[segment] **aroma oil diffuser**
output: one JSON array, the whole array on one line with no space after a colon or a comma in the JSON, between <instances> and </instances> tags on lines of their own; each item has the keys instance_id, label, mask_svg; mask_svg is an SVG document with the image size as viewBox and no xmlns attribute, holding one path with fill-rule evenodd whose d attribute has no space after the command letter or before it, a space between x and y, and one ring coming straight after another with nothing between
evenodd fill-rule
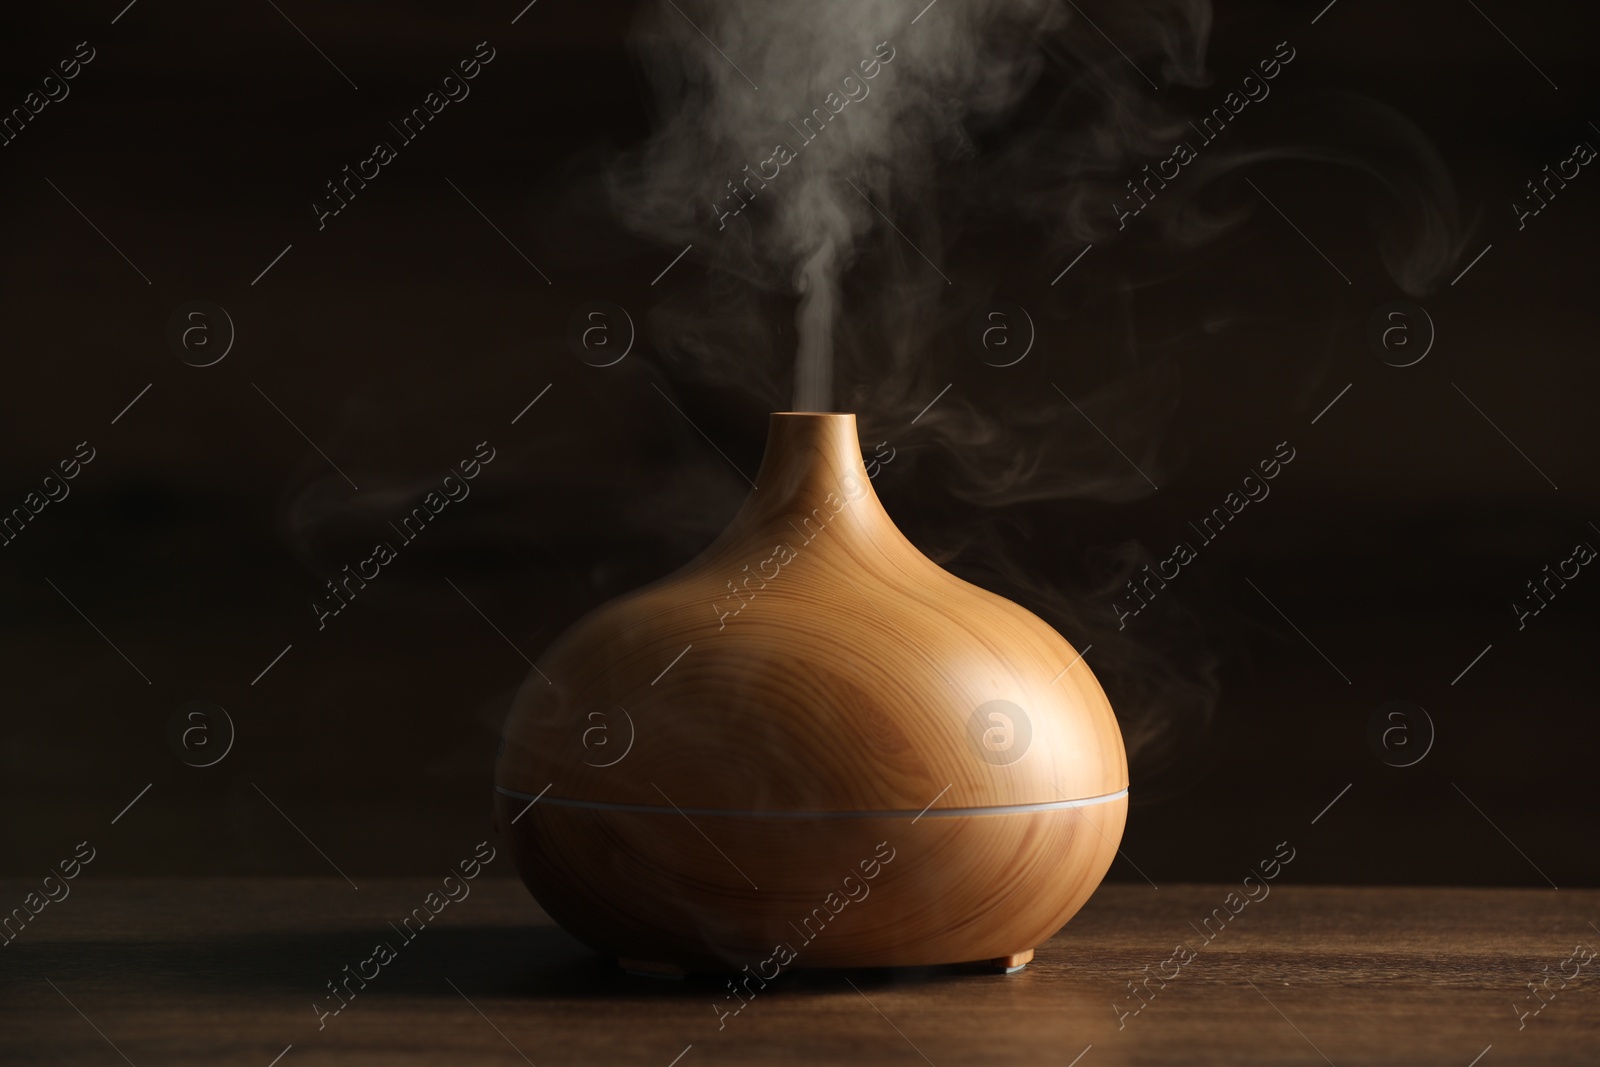
<instances>
[{"instance_id":1,"label":"aroma oil diffuser","mask_svg":"<svg viewBox=\"0 0 1600 1067\"><path fill-rule=\"evenodd\" d=\"M1072 646L1030 611L943 571L906 540L882 508L862 465L853 414L774 413L757 487L720 538L677 573L591 612L553 645L517 695L505 725L496 772L496 818L526 884L549 915L580 940L631 969L676 972L802 967L875 967L984 961L1015 970L1080 908L1108 870L1125 824L1128 779L1122 739L1104 692Z\"/></svg>"}]
</instances>

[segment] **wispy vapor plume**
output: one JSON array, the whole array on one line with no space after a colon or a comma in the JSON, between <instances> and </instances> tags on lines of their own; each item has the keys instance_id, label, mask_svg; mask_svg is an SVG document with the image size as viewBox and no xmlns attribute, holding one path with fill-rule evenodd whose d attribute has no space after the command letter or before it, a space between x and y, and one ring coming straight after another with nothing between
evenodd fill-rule
<instances>
[{"instance_id":1,"label":"wispy vapor plume","mask_svg":"<svg viewBox=\"0 0 1600 1067\"><path fill-rule=\"evenodd\" d=\"M940 160L972 152L968 124L990 121L1014 105L1038 75L1043 57L1024 41L1058 21L1055 6L1038 0L949 4L920 18L906 4L889 0L829 0L808 4L688 3L647 7L634 38L656 94L661 121L648 142L611 172L613 199L620 218L634 229L704 249L714 265L763 288L799 296L795 406L826 410L832 403L832 352L841 283L867 233L894 230L882 223L911 195L925 196ZM922 211L913 243L939 249L935 216Z\"/></svg>"},{"instance_id":2,"label":"wispy vapor plume","mask_svg":"<svg viewBox=\"0 0 1600 1067\"><path fill-rule=\"evenodd\" d=\"M1279 347L1292 354L1275 367L1289 406L1316 394L1338 334L1314 314L1346 287L1327 270L1327 288L1274 275L1271 295L1215 277L1213 256L1258 238L1241 227L1271 211L1243 178L1279 189L1267 166L1298 177L1319 166L1338 171L1322 209L1344 222L1373 219L1365 247L1348 224L1332 253L1360 283L1422 295L1458 272L1464 230L1448 173L1423 133L1389 107L1348 94L1309 92L1307 60L1286 58L1319 45L1299 17L1240 45L1246 53L1209 70L1210 0L1076 0L823 0L803 5L737 0L642 0L631 41L649 83L652 131L628 153L571 169L603 173L607 206L629 231L659 242L669 258L694 245L641 323L660 364L638 359L667 388L693 382L719 398L747 397L750 412L797 409L856 411L865 445L899 455L878 484L907 534L944 565L1037 611L1081 647L1113 698L1140 783L1197 746L1217 696L1215 636L1200 633L1177 590L1123 631L1108 602L1149 556L1142 548L1063 533L1096 502L1133 502L1178 478L1184 446L1168 436L1185 403L1185 365L1234 323L1274 317ZM597 493L623 461L597 462L575 488L567 460L507 457L499 475L581 502L536 525L486 527L463 538L517 543L536 527L556 559L595 558L593 584L571 579L572 613L667 570L710 540L746 489L721 456L686 453L667 468ZM286 509L293 540L306 558L336 565L347 552L340 531L384 518L343 504L343 485L319 476ZM1028 305L1040 333L1033 356L1002 370L977 358L964 341L973 315L997 297ZM693 433L651 390L644 414ZM415 463L390 483L424 485L431 469ZM1141 184L1175 157L1178 177ZM464 509L457 525L489 511Z\"/></svg>"},{"instance_id":3,"label":"wispy vapor plume","mask_svg":"<svg viewBox=\"0 0 1600 1067\"><path fill-rule=\"evenodd\" d=\"M1101 553L1103 568L1052 582L1044 551L1022 534L1039 506L1069 500L1133 501L1175 473L1163 441L1183 399L1182 357L1246 311L1241 301L1148 321L1137 309L1194 269L1191 253L1237 228L1263 206L1238 175L1266 162L1313 161L1362 175L1347 191L1367 198L1380 258L1396 285L1414 296L1438 285L1464 240L1450 179L1425 136L1400 115L1369 99L1294 92L1296 42L1266 39L1247 67L1209 72L1210 0L1078 5L1042 0L943 0L935 5L865 0L800 5L680 1L643 5L633 41L653 90L657 122L650 136L608 172L612 206L625 225L670 247L693 243L712 280L668 295L649 317L656 343L672 371L782 409L792 353L795 407L857 411L866 442L890 439L913 457L896 479L930 467L947 497L968 506L920 531L944 562L1044 613L1065 632L1097 646L1094 668L1112 689L1134 761L1146 774L1201 735L1216 695L1215 656L1180 624L1130 640L1087 605L1121 583L1144 553L1133 544ZM1004 396L982 396L983 382L945 392L971 358L960 343L967 321L1020 259L1042 278L1094 245L1094 285L1052 291L1042 328L1074 318L1075 356L1063 365L1059 348L1015 369ZM1129 224L1134 184L1187 141L1182 172ZM1308 392L1323 365L1311 346L1298 369ZM796 335L782 328L793 306Z\"/></svg>"}]
</instances>

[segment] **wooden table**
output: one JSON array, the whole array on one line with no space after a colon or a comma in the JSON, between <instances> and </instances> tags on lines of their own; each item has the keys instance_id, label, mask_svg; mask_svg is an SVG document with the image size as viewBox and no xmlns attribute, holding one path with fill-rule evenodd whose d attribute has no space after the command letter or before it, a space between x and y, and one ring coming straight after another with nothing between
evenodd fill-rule
<instances>
[{"instance_id":1,"label":"wooden table","mask_svg":"<svg viewBox=\"0 0 1600 1067\"><path fill-rule=\"evenodd\" d=\"M783 976L720 1026L717 1008L733 1005L719 979L671 981L625 976L553 927L516 882L484 876L408 944L389 927L439 886L438 880L287 879L99 880L85 872L67 899L44 908L0 954L0 1064L111 1065L505 1064L615 1064L692 1067L710 1064L1124 1064L1568 1064L1600 1061L1600 959L1565 981L1549 980L1540 1012L1517 1018L1538 1005L1526 984L1570 958L1576 945L1600 947L1600 891L1277 886L1228 921L1208 943L1196 929L1236 886L1106 885L1024 971L1008 976L953 970L798 973ZM395 958L319 1030L315 1000L384 939L400 946ZM1128 990L1146 968L1177 977L1150 980L1139 1014L1119 1014L1141 1004ZM0 884L7 909L37 885L9 878ZM1196 953L1186 964L1161 966L1183 941Z\"/></svg>"}]
</instances>

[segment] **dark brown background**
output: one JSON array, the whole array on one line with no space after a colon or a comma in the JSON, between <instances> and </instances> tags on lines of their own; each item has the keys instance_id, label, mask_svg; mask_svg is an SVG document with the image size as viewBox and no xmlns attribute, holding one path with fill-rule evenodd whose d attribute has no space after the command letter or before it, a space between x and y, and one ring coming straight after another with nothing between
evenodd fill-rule
<instances>
[{"instance_id":1,"label":"dark brown background","mask_svg":"<svg viewBox=\"0 0 1600 1067\"><path fill-rule=\"evenodd\" d=\"M642 317L665 292L705 284L693 254L650 286L677 251L621 235L599 209L595 164L648 129L645 88L623 44L632 5L542 0L511 27L517 4L298 4L283 8L360 88L356 91L270 6L142 1L112 27L116 1L0 15L0 104L8 108L86 37L99 55L1 156L0 507L10 509L85 438L99 456L1 555L0 874L40 874L87 837L100 874L329 874L328 864L262 798L256 784L351 875L440 872L488 832L489 771L500 715L527 665L446 583L453 581L532 657L586 608L668 571L697 551L736 508L743 482L651 385L660 384L743 470L758 463L766 411L657 365L649 337L615 369L585 367L562 340L573 308L603 297ZM1221 672L1214 727L1171 765L1136 774L1125 852L1151 880L1232 880L1352 783L1296 860L1297 881L1595 885L1595 588L1587 570L1520 634L1507 603L1581 539L1599 545L1592 254L1599 179L1587 170L1521 233L1508 206L1523 182L1594 131L1593 19L1579 3L1484 8L1558 86L1556 90L1469 4L1367 5L1345 0L1311 27L1318 4L1220 3L1211 58L1219 86L1287 36L1301 53L1278 94L1349 88L1388 102L1426 130L1447 161L1473 229L1466 256L1494 246L1460 283L1422 299L1440 333L1430 357L1410 369L1384 366L1363 337L1371 310L1400 294L1375 257L1375 232L1346 171L1285 162L1250 173L1353 282L1349 286L1264 204L1203 253L1184 256L1130 316L1137 336L1187 336L1181 403L1161 446L1160 492L1137 503L1064 502L1026 507L1032 569L1066 582L1084 554L1137 540L1159 551L1284 438L1298 459L1166 595ZM1123 318L1095 318L1097 270L1148 250L1099 249L1052 288L1064 259L1036 258L1021 235L1016 250L992 242L947 250L951 307L995 290L1038 315L1040 346L1010 380L954 348L937 377L1006 418L1006 392L1071 381ZM499 453L473 490L320 634L308 604L343 563L356 561L400 505L377 495L433 482L486 438ZM322 185L484 38L499 54L456 104L321 233L308 206ZM920 545L973 516L947 492L939 455L912 435L876 484L890 511ZM1429 757L1405 771L1382 765L1365 742L1368 714L1391 698L1417 701L1439 729ZM226 706L239 731L229 757L205 771L181 765L165 741L168 716L195 698ZM193 298L224 304L238 329L229 358L206 370L180 363L164 336L173 309ZM307 533L290 505L330 468L252 386L254 382L371 496ZM1350 677L1348 684L1248 586L1252 580ZM448 177L551 278L549 286L447 183ZM150 678L146 682L49 586L50 579ZM1556 491L1451 385L1474 399L1560 489ZM48 183L56 184L135 264L126 263ZM149 782L154 787L114 829L109 820ZM1309 420L1349 382L1354 388L1313 427ZM1061 432L1091 436L1063 404ZM250 681L290 642L294 647L257 685ZM551 391L513 427L509 421L549 383ZM149 382L153 388L114 426L109 422ZM1194 341L1218 308L1226 325Z\"/></svg>"}]
</instances>

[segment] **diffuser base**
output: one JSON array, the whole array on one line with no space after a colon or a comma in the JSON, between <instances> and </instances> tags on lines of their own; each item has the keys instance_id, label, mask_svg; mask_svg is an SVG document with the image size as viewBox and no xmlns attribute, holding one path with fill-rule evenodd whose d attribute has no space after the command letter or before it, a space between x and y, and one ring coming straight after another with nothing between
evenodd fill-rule
<instances>
[{"instance_id":1,"label":"diffuser base","mask_svg":"<svg viewBox=\"0 0 1600 1067\"><path fill-rule=\"evenodd\" d=\"M522 876L549 916L606 959L622 961L624 969L661 974L660 963L694 974L748 970L766 977L778 970L948 966L1008 970L1028 962L1027 952L1049 939L1077 912L1109 868L1126 815L1127 795L1077 807L985 814L931 812L920 818L865 814L849 817L700 813L533 804L501 792L495 802ZM995 884L1008 887L997 901Z\"/></svg>"},{"instance_id":2,"label":"diffuser base","mask_svg":"<svg viewBox=\"0 0 1600 1067\"><path fill-rule=\"evenodd\" d=\"M691 972L684 967L670 963L620 957L616 959L617 967L629 975L654 979L680 981L686 979ZM1034 957L1034 949L980 961L975 965L998 973L1013 974L1022 971ZM959 966L970 968L975 964L964 964Z\"/></svg>"},{"instance_id":3,"label":"diffuser base","mask_svg":"<svg viewBox=\"0 0 1600 1067\"><path fill-rule=\"evenodd\" d=\"M1007 974L1015 973L1023 969L1034 958L1034 950L1029 949L1022 952L996 958L988 962L995 969Z\"/></svg>"}]
</instances>

